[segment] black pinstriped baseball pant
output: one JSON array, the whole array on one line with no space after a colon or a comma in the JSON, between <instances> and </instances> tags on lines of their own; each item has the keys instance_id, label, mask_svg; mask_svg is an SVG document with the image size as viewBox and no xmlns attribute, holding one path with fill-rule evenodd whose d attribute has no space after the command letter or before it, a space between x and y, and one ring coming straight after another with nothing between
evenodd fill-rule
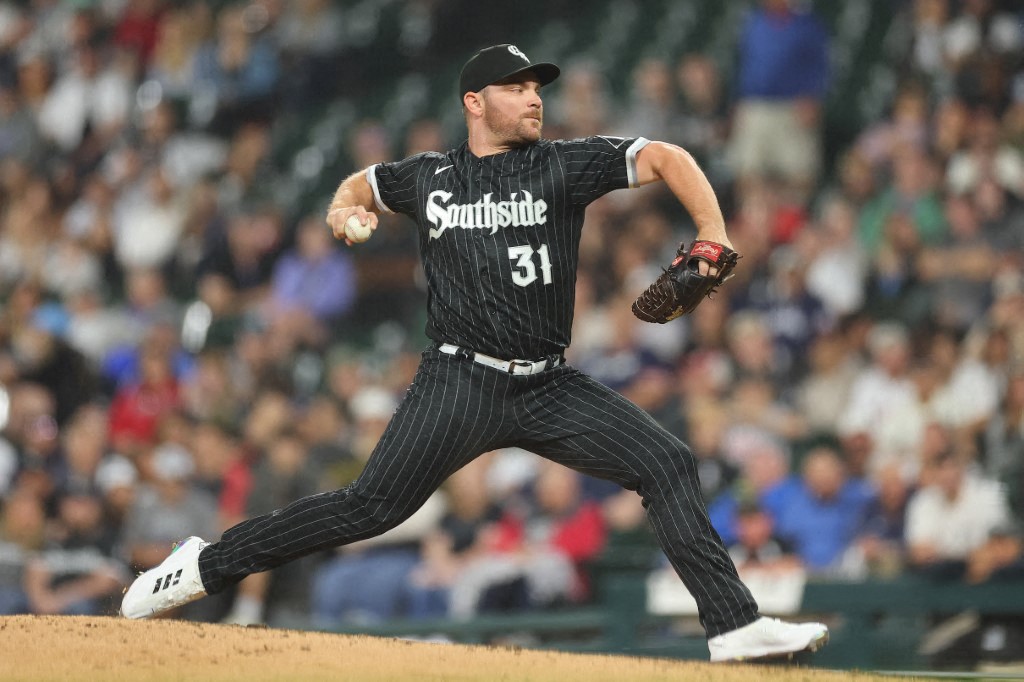
<instances>
[{"instance_id":1,"label":"black pinstriped baseball pant","mask_svg":"<svg viewBox=\"0 0 1024 682\"><path fill-rule=\"evenodd\" d=\"M618 394L566 364L534 375L517 376L433 349L426 350L415 379L358 479L345 488L300 499L283 509L242 522L225 532L220 541L204 549L199 560L201 576L208 593L215 593L253 573L264 571L309 554L381 534L410 517L451 474L487 450L518 446L583 473L610 480L640 494L660 544L680 578L696 600L702 622L709 637L746 625L757 617L757 604L741 581L719 537L709 521L699 487L693 456L682 442L658 425L649 415Z\"/></svg>"}]
</instances>

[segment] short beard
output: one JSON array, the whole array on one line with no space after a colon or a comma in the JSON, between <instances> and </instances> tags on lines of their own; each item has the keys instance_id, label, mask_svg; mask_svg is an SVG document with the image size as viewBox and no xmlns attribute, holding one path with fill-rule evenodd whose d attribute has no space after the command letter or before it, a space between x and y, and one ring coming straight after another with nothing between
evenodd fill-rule
<instances>
[{"instance_id":1,"label":"short beard","mask_svg":"<svg viewBox=\"0 0 1024 682\"><path fill-rule=\"evenodd\" d=\"M539 140L541 136L541 130L532 128L528 119L512 119L505 116L496 109L485 108L483 119L486 126L500 138L501 142L513 147L531 144Z\"/></svg>"}]
</instances>

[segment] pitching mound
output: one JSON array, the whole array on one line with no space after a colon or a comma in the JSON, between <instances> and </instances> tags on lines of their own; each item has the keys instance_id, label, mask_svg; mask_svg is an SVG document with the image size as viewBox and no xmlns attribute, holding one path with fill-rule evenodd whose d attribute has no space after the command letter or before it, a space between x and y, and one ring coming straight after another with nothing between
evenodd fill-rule
<instances>
[{"instance_id":1,"label":"pitching mound","mask_svg":"<svg viewBox=\"0 0 1024 682\"><path fill-rule=\"evenodd\" d=\"M401 640L169 621L130 621L118 618L17 616L0 618L0 680L49 680L102 681L202 680L209 682L273 680L300 682L307 680L348 680L358 682L475 680L493 682L501 680L567 682L577 680L600 682L704 680L708 681L797 680L812 682L871 680L873 676L786 667L759 667L741 666L713 666L709 664L612 656L579 655L508 648L419 643Z\"/></svg>"}]
</instances>

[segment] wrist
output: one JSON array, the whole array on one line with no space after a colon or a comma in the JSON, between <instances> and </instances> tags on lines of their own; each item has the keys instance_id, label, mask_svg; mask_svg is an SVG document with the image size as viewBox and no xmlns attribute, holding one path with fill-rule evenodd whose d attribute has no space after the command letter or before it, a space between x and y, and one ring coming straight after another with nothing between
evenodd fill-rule
<instances>
[{"instance_id":1,"label":"wrist","mask_svg":"<svg viewBox=\"0 0 1024 682\"><path fill-rule=\"evenodd\" d=\"M697 241L707 241L728 246L731 248L731 243L724 231L698 231L696 238Z\"/></svg>"}]
</instances>

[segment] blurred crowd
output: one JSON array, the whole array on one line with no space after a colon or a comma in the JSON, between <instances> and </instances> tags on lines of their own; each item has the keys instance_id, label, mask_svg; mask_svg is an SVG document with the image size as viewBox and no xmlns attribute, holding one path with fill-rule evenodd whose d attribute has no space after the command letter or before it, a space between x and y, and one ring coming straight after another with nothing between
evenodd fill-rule
<instances>
[{"instance_id":1,"label":"blurred crowd","mask_svg":"<svg viewBox=\"0 0 1024 682\"><path fill-rule=\"evenodd\" d=\"M328 193L312 209L281 197L291 169L278 153L286 122L307 110L376 87L365 49L376 11L400 5L397 48L410 62L440 39L458 64L479 45L449 27L451 7L427 1L175 3L158 0L0 1L0 613L111 613L133 572L159 564L176 540L193 533L212 540L234 522L354 481L414 374L421 348L424 297L411 222L386 216L373 240L351 251L332 241L323 219ZM747 7L730 64L680 46L678 58L647 54L635 60L628 93L615 93L596 61L581 55L562 60L563 77L545 93L546 136L635 135L680 144L700 162L720 196L733 242L743 256L734 278L691 316L660 327L636 322L629 304L696 229L663 186L616 192L591 206L583 233L570 361L636 402L692 447L713 522L741 568L799 567L818 579L853 580L915 571L971 582L1022 575L1024 493L1024 14L995 0L917 0L899 3L890 30L907 38L887 68L897 86L889 108L837 149L827 113L832 58L827 23L800 2L762 0ZM594 596L595 569L619 539L638 537L654 568L658 555L637 496L512 449L487 454L455 475L408 523L378 538L251 577L229 593L185 607L184 618L325 627L397 617L456 616L578 603ZM460 143L438 113L397 130L368 117L343 130L344 166L328 185L369 164Z\"/></svg>"}]
</instances>

